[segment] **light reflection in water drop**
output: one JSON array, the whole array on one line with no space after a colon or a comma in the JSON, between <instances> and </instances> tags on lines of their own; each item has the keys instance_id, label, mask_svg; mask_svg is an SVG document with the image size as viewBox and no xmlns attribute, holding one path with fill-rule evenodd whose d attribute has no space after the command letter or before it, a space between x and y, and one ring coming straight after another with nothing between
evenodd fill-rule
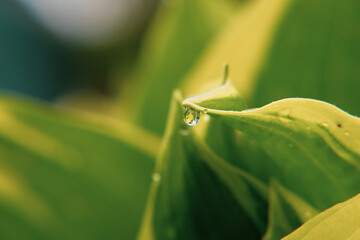
<instances>
[{"instance_id":1,"label":"light reflection in water drop","mask_svg":"<svg viewBox=\"0 0 360 240\"><path fill-rule=\"evenodd\" d=\"M200 118L200 112L192 108L188 107L186 107L184 113L184 120L186 124L190 126L194 126L199 122Z\"/></svg>"}]
</instances>

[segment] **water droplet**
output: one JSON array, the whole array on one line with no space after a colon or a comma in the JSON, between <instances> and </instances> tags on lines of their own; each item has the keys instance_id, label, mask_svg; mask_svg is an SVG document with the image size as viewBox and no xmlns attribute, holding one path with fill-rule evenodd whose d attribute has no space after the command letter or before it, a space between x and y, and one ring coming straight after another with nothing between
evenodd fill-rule
<instances>
[{"instance_id":1,"label":"water droplet","mask_svg":"<svg viewBox=\"0 0 360 240\"><path fill-rule=\"evenodd\" d=\"M322 123L323 126L327 128L328 126L329 128L329 124L327 123Z\"/></svg>"},{"instance_id":2,"label":"water droplet","mask_svg":"<svg viewBox=\"0 0 360 240\"><path fill-rule=\"evenodd\" d=\"M344 132L345 136L349 136L350 135L349 132L345 132L345 134Z\"/></svg>"},{"instance_id":3,"label":"water droplet","mask_svg":"<svg viewBox=\"0 0 360 240\"><path fill-rule=\"evenodd\" d=\"M187 107L184 112L184 120L186 124L190 126L194 126L199 122L200 118L200 112L192 108L188 107Z\"/></svg>"},{"instance_id":4,"label":"water droplet","mask_svg":"<svg viewBox=\"0 0 360 240\"><path fill-rule=\"evenodd\" d=\"M204 108L203 111L205 113L209 112L208 111L208 109Z\"/></svg>"},{"instance_id":5,"label":"water droplet","mask_svg":"<svg viewBox=\"0 0 360 240\"><path fill-rule=\"evenodd\" d=\"M155 172L152 176L152 180L156 182L160 181L161 177L161 175L160 174L156 172L156 174Z\"/></svg>"}]
</instances>

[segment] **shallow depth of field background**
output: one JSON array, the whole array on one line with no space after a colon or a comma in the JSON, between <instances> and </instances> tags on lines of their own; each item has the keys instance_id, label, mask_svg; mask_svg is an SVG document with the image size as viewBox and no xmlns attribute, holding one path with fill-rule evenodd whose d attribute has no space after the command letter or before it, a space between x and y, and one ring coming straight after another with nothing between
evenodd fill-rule
<instances>
[{"instance_id":1,"label":"shallow depth of field background","mask_svg":"<svg viewBox=\"0 0 360 240\"><path fill-rule=\"evenodd\" d=\"M18 0L20 1L2 1L0 11L0 47L1 51L0 62L0 85L1 89L24 94L51 101L59 101L78 96L87 96L97 102L94 98L114 99L126 77L131 71L136 61L143 35L156 6L155 1L128 1L124 0L110 1L64 1L57 3L50 3L46 1Z\"/></svg>"},{"instance_id":2,"label":"shallow depth of field background","mask_svg":"<svg viewBox=\"0 0 360 240\"><path fill-rule=\"evenodd\" d=\"M159 133L163 132L163 119L160 124L154 123L160 113L162 119L166 118L167 107L172 89L189 78L199 65L203 68L204 56L217 41L220 35L224 33L241 8L246 8L247 1L228 0L223 3L215 0L208 4L173 0L167 1L145 0L129 1L125 0L105 1L64 1L60 3L51 3L40 0L1 1L0 16L0 88L4 91L23 94L69 106L112 114L125 111L126 115L153 131ZM245 58L251 56L252 43L265 38L268 45L263 49L264 55L260 67L254 71L258 82L262 83L254 94L267 94L262 98L268 100L248 104L258 106L283 97L310 97L327 100L354 114L360 114L345 98L334 96L332 90L337 89L338 95L342 96L358 86L359 20L356 13L357 4L350 1L340 4L327 4L323 7L321 0L311 3L296 1L279 15L280 22L276 22L276 27L270 26L271 36L256 34L240 37L234 32L234 37L240 40L238 45L228 47L244 49L244 58L238 57L242 62L230 63L231 70L249 67ZM252 32L264 30L257 30L256 19L253 20ZM145 112L152 107L156 108L154 114ZM221 63L219 59L217 72L221 73ZM223 62L232 60L224 57ZM256 46L253 55L258 54ZM275 80L276 76L285 80ZM138 111L145 111L144 115Z\"/></svg>"}]
</instances>

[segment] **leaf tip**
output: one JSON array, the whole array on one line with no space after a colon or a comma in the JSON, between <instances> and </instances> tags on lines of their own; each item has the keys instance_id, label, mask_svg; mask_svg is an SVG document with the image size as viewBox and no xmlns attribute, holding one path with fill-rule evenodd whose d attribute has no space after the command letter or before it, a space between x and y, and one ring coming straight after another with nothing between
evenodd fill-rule
<instances>
[{"instance_id":1,"label":"leaf tip","mask_svg":"<svg viewBox=\"0 0 360 240\"><path fill-rule=\"evenodd\" d=\"M226 62L224 62L223 65L223 75L222 84L225 84L228 78L229 66L230 65Z\"/></svg>"}]
</instances>

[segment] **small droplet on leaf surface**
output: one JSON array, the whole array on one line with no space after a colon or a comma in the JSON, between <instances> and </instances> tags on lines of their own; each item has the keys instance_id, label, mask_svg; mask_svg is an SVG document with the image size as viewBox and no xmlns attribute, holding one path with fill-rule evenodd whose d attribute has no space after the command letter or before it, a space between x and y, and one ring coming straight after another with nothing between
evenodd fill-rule
<instances>
[{"instance_id":1,"label":"small droplet on leaf surface","mask_svg":"<svg viewBox=\"0 0 360 240\"><path fill-rule=\"evenodd\" d=\"M194 126L199 122L200 118L200 112L192 108L188 107L186 107L184 113L184 120L186 124L190 126Z\"/></svg>"},{"instance_id":2,"label":"small droplet on leaf surface","mask_svg":"<svg viewBox=\"0 0 360 240\"><path fill-rule=\"evenodd\" d=\"M156 172L156 174L155 172L152 176L152 180L156 182L160 181L161 177L161 175L160 174Z\"/></svg>"},{"instance_id":3,"label":"small droplet on leaf surface","mask_svg":"<svg viewBox=\"0 0 360 240\"><path fill-rule=\"evenodd\" d=\"M322 123L323 126L327 128L328 126L329 128L329 124L327 123Z\"/></svg>"}]
</instances>

